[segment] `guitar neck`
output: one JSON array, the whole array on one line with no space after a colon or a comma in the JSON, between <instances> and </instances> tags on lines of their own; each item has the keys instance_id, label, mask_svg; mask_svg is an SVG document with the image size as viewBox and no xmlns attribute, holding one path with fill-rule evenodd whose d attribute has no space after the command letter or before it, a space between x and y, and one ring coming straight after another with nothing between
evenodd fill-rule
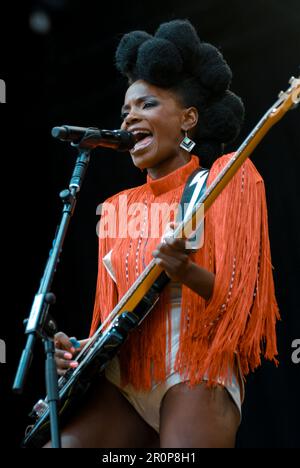
<instances>
[{"instance_id":1,"label":"guitar neck","mask_svg":"<svg viewBox=\"0 0 300 468\"><path fill-rule=\"evenodd\" d=\"M188 238L192 233L195 226L201 223L206 215L209 209L245 161L252 153L256 147L268 131L270 127L267 130L265 123L268 117L266 114L252 131L236 152L234 154L226 165L207 189L197 204L188 218L178 226L174 233L174 237L179 237Z\"/></svg>"},{"instance_id":2,"label":"guitar neck","mask_svg":"<svg viewBox=\"0 0 300 468\"><path fill-rule=\"evenodd\" d=\"M291 78L291 82L292 86L284 93L280 93L279 98L273 105L264 115L255 127L235 153L227 164L208 188L201 198L189 217L181 223L175 231L173 236L187 238L192 234L196 221L196 225L202 222L209 209L216 199L248 157L252 154L254 150L273 126L283 117L288 110L297 106L300 100L300 79Z\"/></svg>"}]
</instances>

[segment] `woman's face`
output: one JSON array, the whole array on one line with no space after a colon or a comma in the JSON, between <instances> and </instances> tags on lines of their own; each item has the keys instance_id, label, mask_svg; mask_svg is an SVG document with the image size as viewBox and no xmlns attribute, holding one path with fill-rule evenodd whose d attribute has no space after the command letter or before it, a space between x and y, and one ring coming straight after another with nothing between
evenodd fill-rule
<instances>
[{"instance_id":1,"label":"woman's face","mask_svg":"<svg viewBox=\"0 0 300 468\"><path fill-rule=\"evenodd\" d=\"M169 159L187 157L187 153L179 146L184 136L183 129L188 129L188 118L188 110L184 108L174 94L167 90L151 85L144 81L140 80L133 83L128 89L126 93L124 105L122 108L122 114L123 122L121 128L136 134L139 140L130 152L132 158L135 165L141 169L155 168Z\"/></svg>"}]
</instances>

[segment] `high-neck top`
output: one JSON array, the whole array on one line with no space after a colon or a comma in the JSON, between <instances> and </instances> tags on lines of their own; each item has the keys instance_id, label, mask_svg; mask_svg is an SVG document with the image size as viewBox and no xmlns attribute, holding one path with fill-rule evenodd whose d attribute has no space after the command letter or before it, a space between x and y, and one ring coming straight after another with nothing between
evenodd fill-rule
<instances>
[{"instance_id":1,"label":"high-neck top","mask_svg":"<svg viewBox=\"0 0 300 468\"><path fill-rule=\"evenodd\" d=\"M162 194L178 188L184 184L188 178L199 166L199 161L198 156L192 155L190 161L186 164L178 168L165 176L157 179L152 179L148 174L146 184L154 196L158 196Z\"/></svg>"}]
</instances>

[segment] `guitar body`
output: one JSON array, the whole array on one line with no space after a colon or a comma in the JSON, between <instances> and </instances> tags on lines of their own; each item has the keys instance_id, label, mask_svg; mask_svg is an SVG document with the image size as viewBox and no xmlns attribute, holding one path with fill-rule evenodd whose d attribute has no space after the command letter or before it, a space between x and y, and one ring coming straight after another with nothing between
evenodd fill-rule
<instances>
[{"instance_id":1,"label":"guitar body","mask_svg":"<svg viewBox=\"0 0 300 468\"><path fill-rule=\"evenodd\" d=\"M144 284L143 288L149 287L147 292L137 305L134 310L120 313L103 333L97 334L88 347L83 352L78 359L79 365L75 370L70 369L59 381L59 400L60 406L59 410L60 424L62 428L70 416L82 401L84 396L92 384L94 379L100 375L107 365L119 351L122 345L133 330L139 326L144 319L154 307L158 300L161 292L169 281L168 277L163 271L151 285ZM25 448L40 448L50 440L50 418L49 409L46 400L41 400L35 406L31 416L36 419L35 424L27 429L27 432L22 445ZM145 282L149 282L149 277Z\"/></svg>"}]
</instances>

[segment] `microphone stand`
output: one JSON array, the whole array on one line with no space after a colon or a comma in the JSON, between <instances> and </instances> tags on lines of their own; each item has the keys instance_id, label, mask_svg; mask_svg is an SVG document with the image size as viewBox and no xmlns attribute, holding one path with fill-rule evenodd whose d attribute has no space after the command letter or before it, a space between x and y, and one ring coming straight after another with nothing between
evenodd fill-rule
<instances>
[{"instance_id":1,"label":"microphone stand","mask_svg":"<svg viewBox=\"0 0 300 468\"><path fill-rule=\"evenodd\" d=\"M90 141L86 141L84 136L80 142L70 143L80 151L78 155L68 189L62 191L59 195L63 204L63 208L62 217L57 229L53 244L41 281L39 289L35 296L29 317L24 323L26 326L25 335L27 335L27 341L21 357L13 386L13 392L20 394L23 392L25 382L33 356L33 349L36 341L39 337L44 344L46 359L45 369L46 381L47 399L49 406L52 448L61 448L61 440L58 419L58 405L59 399L58 378L54 356L55 352L54 339L54 335L56 332L56 325L49 312L50 305L55 303L55 295L50 291L67 231L71 218L74 212L77 200L77 195L81 188L88 165L90 157L90 151L94 146Z\"/></svg>"}]
</instances>

